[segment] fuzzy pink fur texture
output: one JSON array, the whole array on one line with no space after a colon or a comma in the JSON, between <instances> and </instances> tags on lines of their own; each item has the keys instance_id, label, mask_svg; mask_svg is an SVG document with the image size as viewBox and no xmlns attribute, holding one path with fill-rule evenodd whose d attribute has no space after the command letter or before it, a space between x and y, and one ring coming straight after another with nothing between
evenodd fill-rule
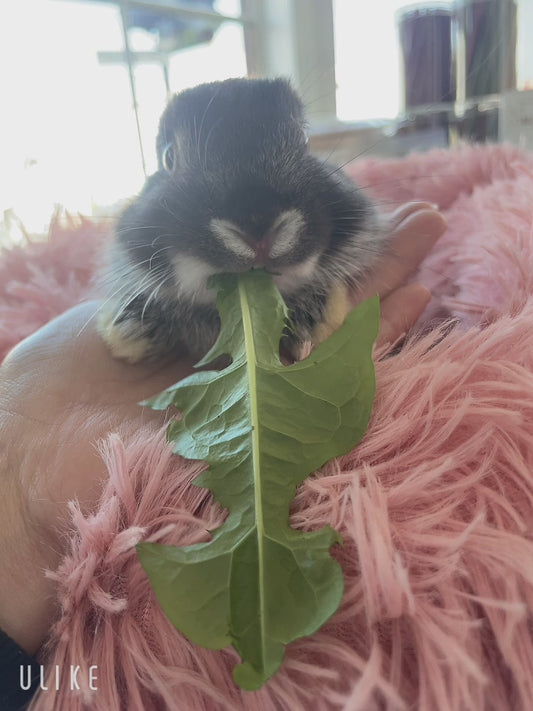
<instances>
[{"instance_id":1,"label":"fuzzy pink fur texture","mask_svg":"<svg viewBox=\"0 0 533 711\"><path fill-rule=\"evenodd\" d=\"M172 627L160 611L136 557L134 546L142 538L180 546L202 540L225 516L205 491L190 485L203 466L171 455L162 432L142 431L126 442L113 433L99 445L110 475L97 512L85 518L72 503L73 529L70 551L55 574L62 614L52 631L45 655L52 686L55 666L81 665L81 681L91 665L98 665L98 691L40 693L33 706L40 711L120 711L381 711L530 711L533 690L533 157L508 147L491 146L432 152L393 161L366 161L349 168L350 174L382 203L389 206L416 198L439 203L451 228L422 265L418 278L432 288L439 307L458 322L453 330L436 325L422 337L408 341L399 354L376 361L377 395L370 426L361 444L349 455L330 462L300 486L291 511L291 525L305 531L329 524L341 532L345 544L332 550L344 569L345 593L339 610L318 633L289 645L281 670L258 692L244 692L234 685L231 674L237 656L231 649L215 652L197 648ZM91 272L106 231L85 222L62 229L56 222L47 241L4 253L0 266L0 330L2 351L89 292Z\"/></svg>"}]
</instances>

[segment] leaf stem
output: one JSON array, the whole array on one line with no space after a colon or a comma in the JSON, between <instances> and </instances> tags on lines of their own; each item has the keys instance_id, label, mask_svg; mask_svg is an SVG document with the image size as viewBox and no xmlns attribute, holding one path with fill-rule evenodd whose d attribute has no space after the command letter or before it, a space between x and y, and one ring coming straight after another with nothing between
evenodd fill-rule
<instances>
[{"instance_id":1,"label":"leaf stem","mask_svg":"<svg viewBox=\"0 0 533 711\"><path fill-rule=\"evenodd\" d=\"M253 469L254 483L254 500L257 534L258 558L258 582L262 654L263 661L266 661L266 650L264 645L266 638L264 599L264 554L263 545L264 535L263 508L260 474L259 415L256 372L257 362L254 339L254 334L248 296L243 281L239 279L238 285L242 316L250 397L250 407Z\"/></svg>"}]
</instances>

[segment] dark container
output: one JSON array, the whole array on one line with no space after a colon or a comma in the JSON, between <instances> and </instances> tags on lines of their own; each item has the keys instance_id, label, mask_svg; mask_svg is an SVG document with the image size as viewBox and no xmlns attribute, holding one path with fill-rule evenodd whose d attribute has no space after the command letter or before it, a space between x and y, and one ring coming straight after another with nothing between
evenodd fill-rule
<instances>
[{"instance_id":1,"label":"dark container","mask_svg":"<svg viewBox=\"0 0 533 711\"><path fill-rule=\"evenodd\" d=\"M408 111L421 106L453 103L456 97L453 11L449 4L434 2L409 6L398 11L397 20L403 69L404 99L404 110Z\"/></svg>"},{"instance_id":2,"label":"dark container","mask_svg":"<svg viewBox=\"0 0 533 711\"><path fill-rule=\"evenodd\" d=\"M467 102L471 99L496 94L516 87L517 10L515 0L458 0L456 10L459 50L458 74L459 82L458 100Z\"/></svg>"}]
</instances>

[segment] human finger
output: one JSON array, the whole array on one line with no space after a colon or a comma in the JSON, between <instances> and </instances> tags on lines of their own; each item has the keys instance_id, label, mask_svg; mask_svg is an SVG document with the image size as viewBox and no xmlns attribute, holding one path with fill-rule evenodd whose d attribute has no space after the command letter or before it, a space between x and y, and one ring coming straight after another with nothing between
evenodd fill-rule
<instances>
[{"instance_id":1,"label":"human finger","mask_svg":"<svg viewBox=\"0 0 533 711\"><path fill-rule=\"evenodd\" d=\"M376 343L377 347L396 342L412 328L423 312L431 299L431 293L425 286L418 284L411 284L398 288L381 301L381 315L379 333Z\"/></svg>"},{"instance_id":2,"label":"human finger","mask_svg":"<svg viewBox=\"0 0 533 711\"><path fill-rule=\"evenodd\" d=\"M383 298L403 283L411 273L413 273L447 229L446 221L436 208L428 203L409 203L397 210L392 219L394 225L390 248L376 269L375 274L362 288L352 295L351 300L354 305L377 293Z\"/></svg>"}]
</instances>

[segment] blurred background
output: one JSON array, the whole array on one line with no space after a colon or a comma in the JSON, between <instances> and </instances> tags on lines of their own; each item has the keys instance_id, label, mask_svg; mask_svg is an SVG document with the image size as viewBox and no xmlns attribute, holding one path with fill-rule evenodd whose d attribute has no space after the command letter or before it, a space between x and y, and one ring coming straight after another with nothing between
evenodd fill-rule
<instances>
[{"instance_id":1,"label":"blurred background","mask_svg":"<svg viewBox=\"0 0 533 711\"><path fill-rule=\"evenodd\" d=\"M57 205L87 215L111 215L126 198L136 193L156 166L154 142L159 118L169 94L202 82L237 76L288 76L302 95L310 123L310 139L313 150L339 164L361 156L401 156L411 151L448 146L463 141L504 141L533 149L533 0L465 0L408 4L399 0L361 2L351 0L4 0L0 4L0 240L14 240L24 232L44 232Z\"/></svg>"}]
</instances>

